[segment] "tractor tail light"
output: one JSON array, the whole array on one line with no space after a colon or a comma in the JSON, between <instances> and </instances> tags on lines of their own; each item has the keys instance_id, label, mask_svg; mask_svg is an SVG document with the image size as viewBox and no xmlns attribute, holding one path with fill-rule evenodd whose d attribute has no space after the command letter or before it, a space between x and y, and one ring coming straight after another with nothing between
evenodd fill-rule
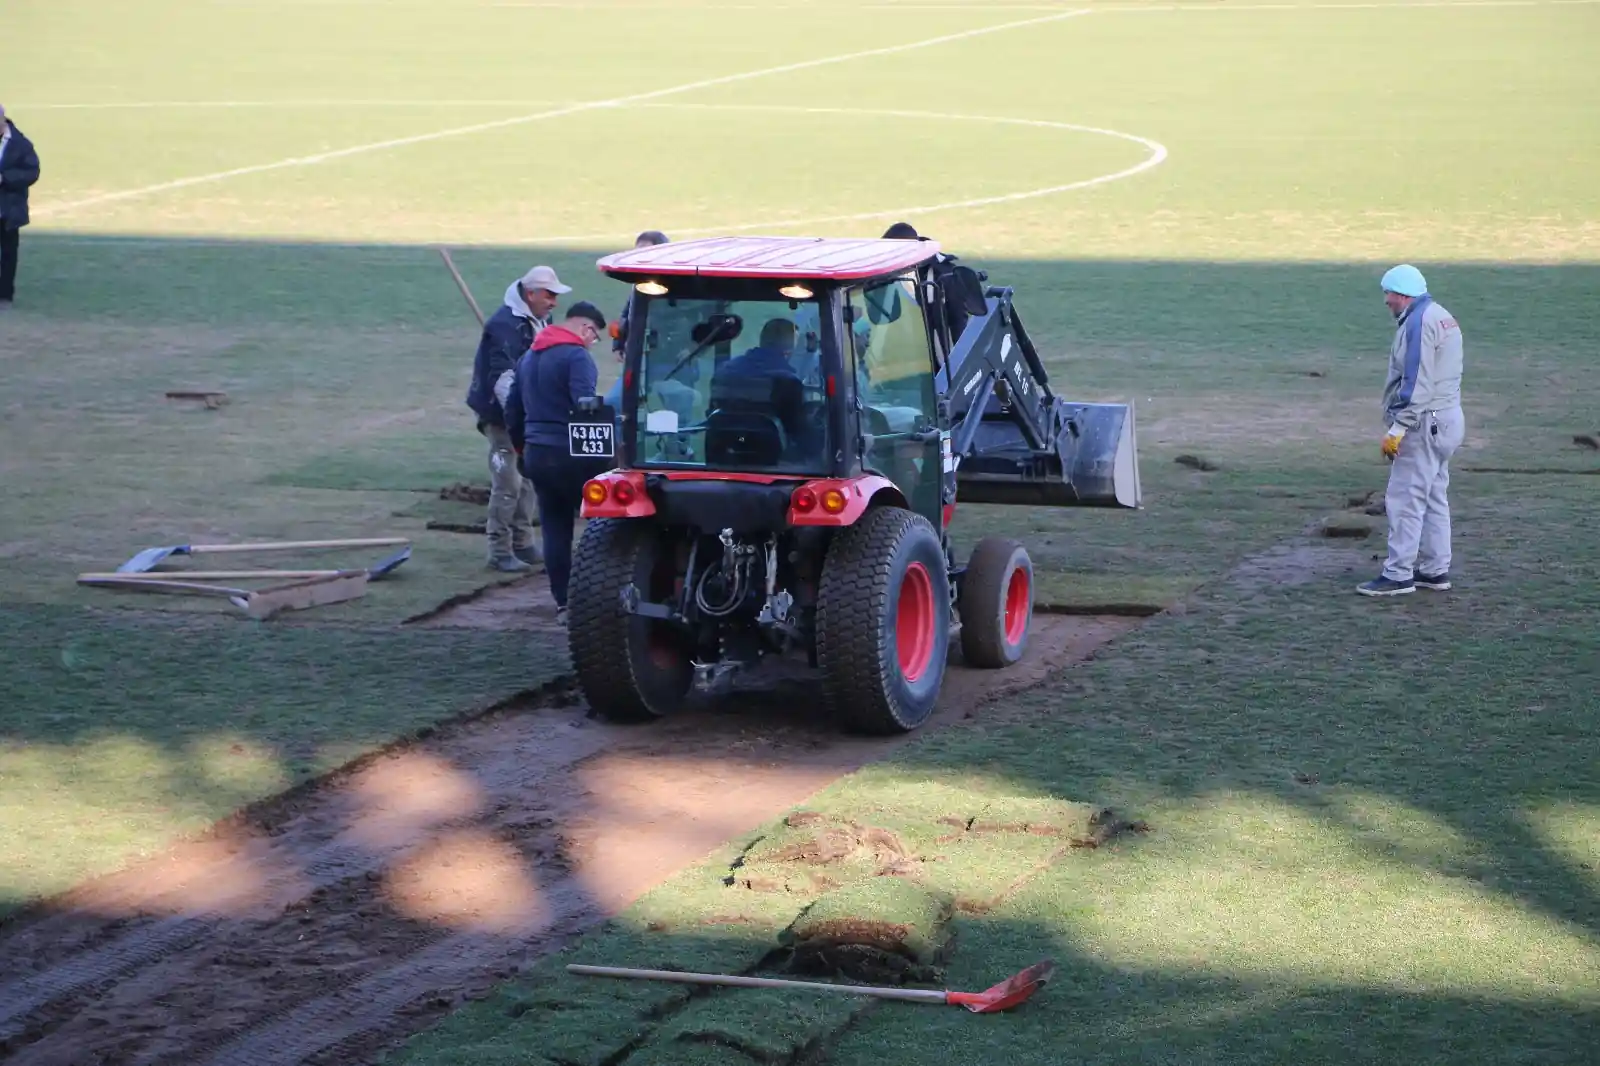
<instances>
[{"instance_id":1,"label":"tractor tail light","mask_svg":"<svg viewBox=\"0 0 1600 1066\"><path fill-rule=\"evenodd\" d=\"M590 480L585 485L583 491L584 498L591 506L598 506L605 503L608 493L607 487L602 481Z\"/></svg>"},{"instance_id":2,"label":"tractor tail light","mask_svg":"<svg viewBox=\"0 0 1600 1066\"><path fill-rule=\"evenodd\" d=\"M799 513L807 513L813 510L817 504L817 495L811 488L803 487L795 492L791 499L791 504L794 510Z\"/></svg>"},{"instance_id":3,"label":"tractor tail light","mask_svg":"<svg viewBox=\"0 0 1600 1066\"><path fill-rule=\"evenodd\" d=\"M834 487L824 491L821 496L821 504L823 511L831 515L836 515L841 513L847 508L847 499L844 493Z\"/></svg>"},{"instance_id":4,"label":"tractor tail light","mask_svg":"<svg viewBox=\"0 0 1600 1066\"><path fill-rule=\"evenodd\" d=\"M626 507L632 504L636 497L636 492L632 483L628 481L619 479L612 482L611 496L618 505Z\"/></svg>"}]
</instances>

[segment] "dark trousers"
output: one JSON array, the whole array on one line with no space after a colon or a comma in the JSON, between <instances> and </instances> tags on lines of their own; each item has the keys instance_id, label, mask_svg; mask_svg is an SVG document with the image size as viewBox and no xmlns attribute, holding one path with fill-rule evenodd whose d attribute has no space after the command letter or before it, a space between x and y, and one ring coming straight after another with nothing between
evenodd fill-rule
<instances>
[{"instance_id":1,"label":"dark trousers","mask_svg":"<svg viewBox=\"0 0 1600 1066\"><path fill-rule=\"evenodd\" d=\"M19 253L19 245L20 229L6 226L0 218L0 300L9 301L14 298L14 285Z\"/></svg>"},{"instance_id":2,"label":"dark trousers","mask_svg":"<svg viewBox=\"0 0 1600 1066\"><path fill-rule=\"evenodd\" d=\"M554 599L558 607L566 607L570 574L575 524L581 507L583 485L595 471L593 462L570 457L567 448L530 444L524 447L522 466L525 475L533 486L539 514L545 565Z\"/></svg>"}]
</instances>

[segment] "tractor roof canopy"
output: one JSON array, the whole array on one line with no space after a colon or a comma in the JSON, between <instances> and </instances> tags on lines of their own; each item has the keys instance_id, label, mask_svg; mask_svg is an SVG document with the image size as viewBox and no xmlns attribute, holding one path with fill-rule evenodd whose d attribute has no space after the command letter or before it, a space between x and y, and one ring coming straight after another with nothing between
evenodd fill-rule
<instances>
[{"instance_id":1,"label":"tractor roof canopy","mask_svg":"<svg viewBox=\"0 0 1600 1066\"><path fill-rule=\"evenodd\" d=\"M932 259L941 251L937 241L926 240L778 237L749 236L712 238L633 249L602 258L597 265L602 272L635 281L656 277L681 276L759 279L848 281L899 273Z\"/></svg>"}]
</instances>

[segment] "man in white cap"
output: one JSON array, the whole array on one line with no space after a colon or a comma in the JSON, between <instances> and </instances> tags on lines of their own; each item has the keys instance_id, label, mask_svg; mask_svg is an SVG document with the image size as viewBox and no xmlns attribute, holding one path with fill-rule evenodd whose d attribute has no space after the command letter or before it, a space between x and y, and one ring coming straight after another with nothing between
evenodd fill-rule
<instances>
[{"instance_id":1,"label":"man in white cap","mask_svg":"<svg viewBox=\"0 0 1600 1066\"><path fill-rule=\"evenodd\" d=\"M1388 556L1380 576L1359 586L1357 591L1367 596L1390 596L1411 593L1417 588L1449 590L1452 558L1450 509L1447 498L1450 459L1463 442L1465 425L1461 404L1464 341L1457 320L1430 296L1422 273L1405 263L1387 271L1380 282L1386 305L1397 321L1383 397L1387 430L1381 453L1393 462L1386 494Z\"/></svg>"},{"instance_id":2,"label":"man in white cap","mask_svg":"<svg viewBox=\"0 0 1600 1066\"><path fill-rule=\"evenodd\" d=\"M536 503L532 486L518 471L517 457L505 421L504 402L514 386L516 364L542 330L550 325L560 295L570 292L550 266L535 266L508 288L502 305L484 323L466 403L476 413L478 429L489 441L490 496L486 519L489 568L508 573L528 571L543 558L532 524Z\"/></svg>"}]
</instances>

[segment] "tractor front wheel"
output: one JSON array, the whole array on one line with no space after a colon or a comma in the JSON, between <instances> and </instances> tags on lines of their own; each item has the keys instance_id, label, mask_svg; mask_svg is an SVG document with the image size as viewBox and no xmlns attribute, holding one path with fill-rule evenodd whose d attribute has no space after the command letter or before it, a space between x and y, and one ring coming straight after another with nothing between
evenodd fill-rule
<instances>
[{"instance_id":1,"label":"tractor front wheel","mask_svg":"<svg viewBox=\"0 0 1600 1066\"><path fill-rule=\"evenodd\" d=\"M994 669L1008 666L1022 659L1030 635L1033 610L1033 574L1029 555L1021 542L1008 538L992 536L983 538L975 547L960 581L958 607L962 623L961 642L963 657L970 666Z\"/></svg>"},{"instance_id":2,"label":"tractor front wheel","mask_svg":"<svg viewBox=\"0 0 1600 1066\"><path fill-rule=\"evenodd\" d=\"M925 722L934 709L942 685L949 642L950 610L948 565L939 536L927 519L905 509L885 507L870 510L857 524L838 532L829 548L817 594L817 654L828 704L837 718L859 731L877 734L909 732Z\"/></svg>"},{"instance_id":3,"label":"tractor front wheel","mask_svg":"<svg viewBox=\"0 0 1600 1066\"><path fill-rule=\"evenodd\" d=\"M631 582L646 601L661 602L672 598L678 579L675 557L652 524L630 519L594 519L588 523L575 550L569 592L568 647L580 689L592 709L615 721L644 721L668 715L683 705L693 680L692 653L687 636L668 623L623 612L621 594Z\"/></svg>"}]
</instances>

